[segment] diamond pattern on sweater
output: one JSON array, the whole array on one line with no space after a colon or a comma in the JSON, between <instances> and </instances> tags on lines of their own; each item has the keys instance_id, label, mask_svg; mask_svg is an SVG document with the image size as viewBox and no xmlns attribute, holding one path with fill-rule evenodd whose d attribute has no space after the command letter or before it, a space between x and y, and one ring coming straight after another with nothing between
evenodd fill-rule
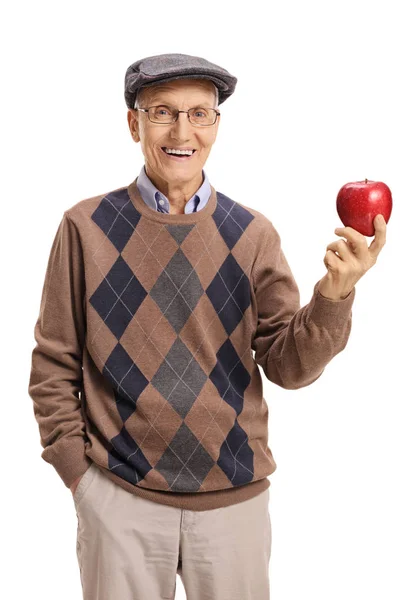
<instances>
[{"instance_id":1,"label":"diamond pattern on sweater","mask_svg":"<svg viewBox=\"0 0 400 600\"><path fill-rule=\"evenodd\" d=\"M223 470L233 486L243 485L252 481L254 474L254 453L248 443L248 436L236 421L235 424L227 436L221 447L220 456L217 462L218 466Z\"/></svg>"},{"instance_id":2,"label":"diamond pattern on sweater","mask_svg":"<svg viewBox=\"0 0 400 600\"><path fill-rule=\"evenodd\" d=\"M169 485L169 490L175 492L197 492L206 476L215 464L212 458L186 424L183 423L155 467L165 478Z\"/></svg>"},{"instance_id":3,"label":"diamond pattern on sweater","mask_svg":"<svg viewBox=\"0 0 400 600\"><path fill-rule=\"evenodd\" d=\"M207 289L206 292L212 303L216 311L228 334L231 334L243 316L244 312L250 304L251 298L248 278L230 252Z\"/></svg>"},{"instance_id":4,"label":"diamond pattern on sweater","mask_svg":"<svg viewBox=\"0 0 400 600\"><path fill-rule=\"evenodd\" d=\"M104 197L92 215L92 219L102 230L120 253L122 251L131 236L141 217L140 213L133 206L126 188L112 192Z\"/></svg>"},{"instance_id":5,"label":"diamond pattern on sweater","mask_svg":"<svg viewBox=\"0 0 400 600\"><path fill-rule=\"evenodd\" d=\"M209 376L218 390L221 396L235 409L238 414L241 412L244 392L250 382L251 377L247 370L243 365L229 337L221 347L217 353L217 361L215 367Z\"/></svg>"},{"instance_id":6,"label":"diamond pattern on sweater","mask_svg":"<svg viewBox=\"0 0 400 600\"><path fill-rule=\"evenodd\" d=\"M118 340L120 339L140 305L146 296L147 292L133 273L130 268L120 255L106 276L96 290L89 299L89 301Z\"/></svg>"},{"instance_id":7,"label":"diamond pattern on sweater","mask_svg":"<svg viewBox=\"0 0 400 600\"><path fill-rule=\"evenodd\" d=\"M167 225L166 228L178 244L181 245L182 243L193 228L194 224L185 225L181 224L182 225Z\"/></svg>"},{"instance_id":8,"label":"diamond pattern on sweater","mask_svg":"<svg viewBox=\"0 0 400 600\"><path fill-rule=\"evenodd\" d=\"M181 330L195 307L199 299L204 292L197 274L188 260L179 247L150 291L150 296L154 299L165 316L178 334Z\"/></svg>"},{"instance_id":9,"label":"diamond pattern on sweater","mask_svg":"<svg viewBox=\"0 0 400 600\"><path fill-rule=\"evenodd\" d=\"M167 354L166 358L151 381L152 384L174 408L179 415L183 418L187 415L205 383L207 376L186 346L178 337Z\"/></svg>"},{"instance_id":10,"label":"diamond pattern on sweater","mask_svg":"<svg viewBox=\"0 0 400 600\"><path fill-rule=\"evenodd\" d=\"M111 381L113 388L118 410L122 421L125 422L136 408L136 401L144 389L148 384L148 380L132 360L121 344L118 343L112 351L105 364L103 370L103 374L107 379Z\"/></svg>"},{"instance_id":11,"label":"diamond pattern on sweater","mask_svg":"<svg viewBox=\"0 0 400 600\"><path fill-rule=\"evenodd\" d=\"M223 400L229 404L239 416L243 409L244 392L250 382L250 375L243 365L234 347L228 337L217 353L217 362L209 377L214 384ZM217 463L234 485L242 485L251 481L254 473L253 457L254 453L248 444L247 435L240 426L236 419L234 425L220 449L220 455Z\"/></svg>"},{"instance_id":12,"label":"diamond pattern on sweater","mask_svg":"<svg viewBox=\"0 0 400 600\"><path fill-rule=\"evenodd\" d=\"M252 214L243 207L236 203L231 199L220 192L218 192L218 201L216 209L212 215L222 237L229 248L231 250L243 233L243 232L254 218Z\"/></svg>"},{"instance_id":13,"label":"diamond pattern on sweater","mask_svg":"<svg viewBox=\"0 0 400 600\"><path fill-rule=\"evenodd\" d=\"M149 462L140 448L123 426L120 433L111 440L113 447L109 452L108 459L108 468L116 474L134 485L138 484L153 467ZM121 457L125 461L121 462Z\"/></svg>"}]
</instances>

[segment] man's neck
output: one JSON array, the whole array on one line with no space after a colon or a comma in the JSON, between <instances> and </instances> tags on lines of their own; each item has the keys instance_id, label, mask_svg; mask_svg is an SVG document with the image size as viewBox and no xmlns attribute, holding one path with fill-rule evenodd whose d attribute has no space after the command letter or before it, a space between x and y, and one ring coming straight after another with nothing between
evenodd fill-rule
<instances>
[{"instance_id":1,"label":"man's neck","mask_svg":"<svg viewBox=\"0 0 400 600\"><path fill-rule=\"evenodd\" d=\"M201 186L203 182L203 174L201 170L200 174L195 179L189 182L168 182L158 177L149 167L145 166L145 170L146 174L152 182L155 187L168 199L170 207L169 214L183 214L185 211L185 205L193 196Z\"/></svg>"}]
</instances>

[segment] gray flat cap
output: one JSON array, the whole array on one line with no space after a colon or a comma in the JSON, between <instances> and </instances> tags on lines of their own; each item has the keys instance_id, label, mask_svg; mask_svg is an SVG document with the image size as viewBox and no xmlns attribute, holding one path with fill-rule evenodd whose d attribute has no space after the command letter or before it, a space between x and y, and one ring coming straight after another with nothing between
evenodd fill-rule
<instances>
[{"instance_id":1,"label":"gray flat cap","mask_svg":"<svg viewBox=\"0 0 400 600\"><path fill-rule=\"evenodd\" d=\"M225 101L235 90L237 79L223 68L203 58L179 53L157 55L141 59L128 66L125 77L125 100L128 108L134 108L135 99L139 88L174 80L186 78L207 79L212 81L219 90L219 104Z\"/></svg>"}]
</instances>

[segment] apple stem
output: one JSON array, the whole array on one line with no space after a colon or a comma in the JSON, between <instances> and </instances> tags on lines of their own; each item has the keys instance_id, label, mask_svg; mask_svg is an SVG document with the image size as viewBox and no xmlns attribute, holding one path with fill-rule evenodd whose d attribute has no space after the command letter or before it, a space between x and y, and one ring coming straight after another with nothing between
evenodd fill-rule
<instances>
[{"instance_id":1,"label":"apple stem","mask_svg":"<svg viewBox=\"0 0 400 600\"><path fill-rule=\"evenodd\" d=\"M365 183L367 183L367 177L365 180Z\"/></svg>"}]
</instances>

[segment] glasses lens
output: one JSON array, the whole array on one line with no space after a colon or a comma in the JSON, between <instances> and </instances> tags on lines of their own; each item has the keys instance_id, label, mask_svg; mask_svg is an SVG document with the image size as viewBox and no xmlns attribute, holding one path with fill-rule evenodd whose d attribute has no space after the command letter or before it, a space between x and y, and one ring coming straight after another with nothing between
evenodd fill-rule
<instances>
[{"instance_id":1,"label":"glasses lens","mask_svg":"<svg viewBox=\"0 0 400 600\"><path fill-rule=\"evenodd\" d=\"M200 107L196 107L189 111L189 118L192 123L199 125L210 125L214 123L216 116L216 111L212 109L204 108Z\"/></svg>"},{"instance_id":2,"label":"glasses lens","mask_svg":"<svg viewBox=\"0 0 400 600\"><path fill-rule=\"evenodd\" d=\"M175 111L170 107L163 105L158 106L150 107L149 112L149 116L151 121L158 123L172 123L174 119L175 115Z\"/></svg>"},{"instance_id":3,"label":"glasses lens","mask_svg":"<svg viewBox=\"0 0 400 600\"><path fill-rule=\"evenodd\" d=\"M166 124L173 123L176 117L177 111L175 109L165 105L160 105L149 108L149 117L152 122ZM189 118L190 122L196 125L210 125L214 123L216 119L216 110L199 107L190 109L189 114Z\"/></svg>"}]
</instances>

